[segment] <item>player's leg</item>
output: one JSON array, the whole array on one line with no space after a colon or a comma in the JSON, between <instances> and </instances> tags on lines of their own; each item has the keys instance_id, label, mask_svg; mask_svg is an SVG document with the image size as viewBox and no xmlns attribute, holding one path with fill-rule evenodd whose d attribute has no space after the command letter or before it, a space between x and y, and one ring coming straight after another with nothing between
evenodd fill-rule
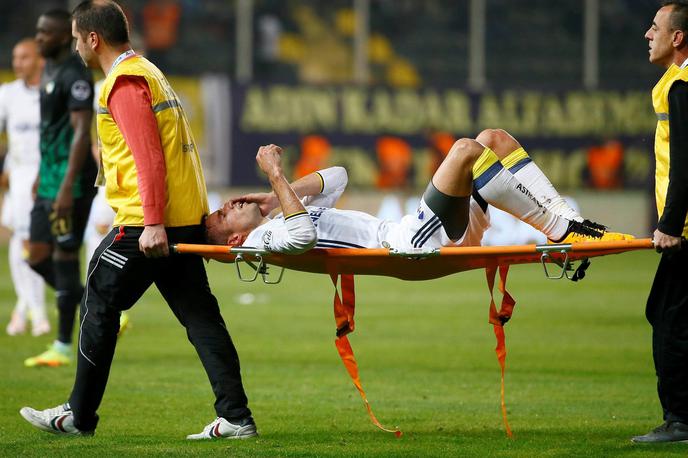
<instances>
[{"instance_id":1,"label":"player's leg","mask_svg":"<svg viewBox=\"0 0 688 458\"><path fill-rule=\"evenodd\" d=\"M25 320L27 316L31 318L32 326L32 334L35 336L44 334L50 331L50 325L46 315L45 304L45 288L43 279L28 265L31 215L31 211L34 206L34 199L31 193L32 187L37 171L36 167L19 165L10 169L10 191L6 196L5 203L9 212L9 224L13 230L9 245L9 261L11 274L18 299L18 315ZM49 258L50 254L49 245L44 257ZM49 232L47 238L50 243ZM3 217L5 208L3 206Z\"/></svg>"},{"instance_id":2,"label":"player's leg","mask_svg":"<svg viewBox=\"0 0 688 458\"><path fill-rule=\"evenodd\" d=\"M31 211L29 245L28 251L29 255L27 260L31 268L43 278L45 282L54 289L55 287L55 270L52 258L53 252L53 237L51 232L50 217L52 210L52 201L48 199L37 197Z\"/></svg>"},{"instance_id":3,"label":"player's leg","mask_svg":"<svg viewBox=\"0 0 688 458\"><path fill-rule=\"evenodd\" d=\"M456 142L433 177L432 184L442 193L455 196L469 196L474 188L478 195L486 202L515 216L541 231L551 240L557 241L563 239L569 231L569 221L549 211L537 201L526 187L504 168L496 154L490 149L473 140L462 139Z\"/></svg>"},{"instance_id":4,"label":"player's leg","mask_svg":"<svg viewBox=\"0 0 688 458\"><path fill-rule=\"evenodd\" d=\"M39 207L38 199L32 212L31 235L32 240L41 239L47 229L53 239L54 247L51 263L53 285L55 289L55 293L58 312L58 321L57 338L46 352L25 360L25 365L29 367L42 366L57 366L70 364L72 352L71 346L73 333L76 310L83 293L79 260L79 252L83 238L83 233L90 209L92 195L75 199L71 217L67 223L63 225L52 224L49 217L52 212L52 206L50 200L48 205L43 204ZM39 271L36 266L47 266L46 261L33 258L34 254L30 249L30 256L32 267L40 273L49 271L44 267Z\"/></svg>"},{"instance_id":5,"label":"player's leg","mask_svg":"<svg viewBox=\"0 0 688 458\"><path fill-rule=\"evenodd\" d=\"M54 255L56 294L59 320L58 341L67 344L71 343L72 339L76 309L81 300L84 289L81 281L80 260L80 250L93 196L75 198L70 224L62 233L55 233L56 239L56 247Z\"/></svg>"},{"instance_id":6,"label":"player's leg","mask_svg":"<svg viewBox=\"0 0 688 458\"><path fill-rule=\"evenodd\" d=\"M45 334L50 331L50 325L47 317L45 297L45 284L43 280L29 265L26 260L26 255L28 251L28 241L23 239L23 237L19 237L14 246L11 245L11 254L16 272L16 288L17 294L21 301L25 306L27 312L31 319L32 327L32 335L37 336Z\"/></svg>"},{"instance_id":7,"label":"player's leg","mask_svg":"<svg viewBox=\"0 0 688 458\"><path fill-rule=\"evenodd\" d=\"M631 235L615 232L608 232L606 226L583 218L578 211L571 206L559 193L542 171L530 157L521 144L507 132L500 129L487 129L479 134L477 141L493 149L504 166L521 182L532 192L537 200L550 211L569 220L575 221L590 230L603 233L603 240L629 240L635 237ZM571 240L572 241L583 241L587 239Z\"/></svg>"},{"instance_id":8,"label":"player's leg","mask_svg":"<svg viewBox=\"0 0 688 458\"><path fill-rule=\"evenodd\" d=\"M56 288L55 293L58 312L58 333L57 340L62 343L68 345L72 343L74 325L76 310L83 293L83 287L81 283L81 276L78 252L64 250L60 248L56 248L54 258L54 263L56 271Z\"/></svg>"},{"instance_id":9,"label":"player's leg","mask_svg":"<svg viewBox=\"0 0 688 458\"><path fill-rule=\"evenodd\" d=\"M507 132L501 129L486 129L476 137L477 141L493 150L505 167L522 183L531 191L537 200L549 210L567 219L581 222L584 220L577 211L570 206L554 187L550 181L528 154L519 142Z\"/></svg>"},{"instance_id":10,"label":"player's leg","mask_svg":"<svg viewBox=\"0 0 688 458\"><path fill-rule=\"evenodd\" d=\"M473 187L472 182L472 165L477 159L477 152L473 148L473 143L468 140L459 140L454 145L442 163L435 172L423 195L421 205L426 204L441 223L448 237L454 241L460 239L464 233L469 221L469 203ZM424 225L419 228L412 241L414 246L422 246L421 240L428 231L433 223L431 217Z\"/></svg>"},{"instance_id":11,"label":"player's leg","mask_svg":"<svg viewBox=\"0 0 688 458\"><path fill-rule=\"evenodd\" d=\"M52 211L52 200L38 197L35 202L31 212L29 252L28 260L30 267L42 277L47 284L56 289L55 267L53 259L54 245L54 240L51 230L50 215ZM26 367L49 366L53 367L71 363L71 345L59 341L59 337L50 345L46 351L36 356L28 358L24 361Z\"/></svg>"},{"instance_id":12,"label":"player's leg","mask_svg":"<svg viewBox=\"0 0 688 458\"><path fill-rule=\"evenodd\" d=\"M21 270L22 264L26 264L22 256L22 241L20 235L13 233L9 242L8 258L11 276L17 298L17 301L12 313L10 321L5 331L12 336L22 334L26 331L26 326L28 315L28 305L23 299L22 274Z\"/></svg>"}]
</instances>

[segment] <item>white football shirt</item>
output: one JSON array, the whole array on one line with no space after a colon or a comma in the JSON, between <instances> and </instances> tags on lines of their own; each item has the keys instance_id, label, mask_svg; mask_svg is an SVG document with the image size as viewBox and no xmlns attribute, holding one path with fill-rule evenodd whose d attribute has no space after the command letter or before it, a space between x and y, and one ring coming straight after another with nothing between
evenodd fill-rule
<instances>
[{"instance_id":1,"label":"white football shirt","mask_svg":"<svg viewBox=\"0 0 688 458\"><path fill-rule=\"evenodd\" d=\"M31 192L32 186L37 176L40 163L39 134L40 115L39 88L27 86L21 79L0 86L0 130L6 130L8 137L8 151L4 165L4 171L8 173L10 186L9 192L5 196L0 223L24 238L28 238L28 234L30 219L30 213L33 203Z\"/></svg>"},{"instance_id":2,"label":"white football shirt","mask_svg":"<svg viewBox=\"0 0 688 458\"><path fill-rule=\"evenodd\" d=\"M31 87L27 86L22 80L17 80L0 86L0 127L7 131L9 143L8 154L5 167L24 166L38 166L40 162L39 139L40 110L39 101L39 86Z\"/></svg>"},{"instance_id":3,"label":"white football shirt","mask_svg":"<svg viewBox=\"0 0 688 458\"><path fill-rule=\"evenodd\" d=\"M344 190L348 180L346 172L342 167L334 167L317 172L323 177L323 190L321 194L302 199L307 213L285 218L281 214L253 230L244 242L244 246L282 253L298 253L303 251L305 236L313 225L317 234L316 248L393 248L401 250L407 250L415 248L438 248L444 246L471 246L480 245L483 233L489 226L489 216L472 198L469 210L469 225L463 236L458 240L451 240L447 235L439 219L422 199L415 213L404 216L399 223L383 220L363 212L351 210L343 210L332 208Z\"/></svg>"}]
</instances>

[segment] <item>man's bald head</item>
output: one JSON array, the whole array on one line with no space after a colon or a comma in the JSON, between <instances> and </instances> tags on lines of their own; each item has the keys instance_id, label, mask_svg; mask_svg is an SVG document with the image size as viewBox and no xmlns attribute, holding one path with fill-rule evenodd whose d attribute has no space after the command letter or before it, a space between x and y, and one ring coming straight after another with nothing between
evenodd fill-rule
<instances>
[{"instance_id":1,"label":"man's bald head","mask_svg":"<svg viewBox=\"0 0 688 458\"><path fill-rule=\"evenodd\" d=\"M38 83L43 65L43 61L40 55L36 41L32 38L26 38L21 40L14 46L12 54L12 64L13 70L17 78L24 80L28 84L33 85Z\"/></svg>"}]
</instances>

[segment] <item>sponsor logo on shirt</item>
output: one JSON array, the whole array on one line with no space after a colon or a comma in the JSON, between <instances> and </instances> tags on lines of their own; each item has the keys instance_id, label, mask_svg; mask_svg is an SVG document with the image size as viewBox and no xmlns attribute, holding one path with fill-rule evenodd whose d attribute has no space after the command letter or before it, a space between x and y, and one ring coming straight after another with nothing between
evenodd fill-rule
<instances>
[{"instance_id":1,"label":"sponsor logo on shirt","mask_svg":"<svg viewBox=\"0 0 688 458\"><path fill-rule=\"evenodd\" d=\"M322 215L327 209L326 207L319 207L315 208L309 209L309 215L315 227L316 226L317 228L318 222L319 220Z\"/></svg>"},{"instance_id":2,"label":"sponsor logo on shirt","mask_svg":"<svg viewBox=\"0 0 688 458\"><path fill-rule=\"evenodd\" d=\"M263 235L263 244L265 249L269 249L271 240L272 238L272 231L268 230Z\"/></svg>"},{"instance_id":3,"label":"sponsor logo on shirt","mask_svg":"<svg viewBox=\"0 0 688 458\"><path fill-rule=\"evenodd\" d=\"M39 129L39 125L34 123L30 123L26 122L27 123L18 123L14 125L13 124L13 129L17 131L18 132L23 132L34 131Z\"/></svg>"},{"instance_id":4,"label":"sponsor logo on shirt","mask_svg":"<svg viewBox=\"0 0 688 458\"><path fill-rule=\"evenodd\" d=\"M46 84L45 89L47 94L51 94L53 91L55 87L55 83L54 81L50 81Z\"/></svg>"},{"instance_id":5,"label":"sponsor logo on shirt","mask_svg":"<svg viewBox=\"0 0 688 458\"><path fill-rule=\"evenodd\" d=\"M73 83L71 87L71 95L77 100L82 101L86 100L90 97L91 93L91 88L88 82L84 80L78 80Z\"/></svg>"}]
</instances>

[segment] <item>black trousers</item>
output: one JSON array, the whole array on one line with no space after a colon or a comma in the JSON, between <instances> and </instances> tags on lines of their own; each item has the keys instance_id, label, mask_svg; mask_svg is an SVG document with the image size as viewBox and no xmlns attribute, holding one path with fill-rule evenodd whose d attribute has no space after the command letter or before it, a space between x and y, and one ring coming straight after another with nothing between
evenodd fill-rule
<instances>
[{"instance_id":1,"label":"black trousers","mask_svg":"<svg viewBox=\"0 0 688 458\"><path fill-rule=\"evenodd\" d=\"M658 382L657 387L665 421L680 421L688 424L688 250L684 249L675 253L662 255L647 303L646 316L653 329L653 356Z\"/></svg>"},{"instance_id":2,"label":"black trousers","mask_svg":"<svg viewBox=\"0 0 688 458\"><path fill-rule=\"evenodd\" d=\"M217 415L231 420L243 418L251 414L241 380L239 358L219 310L217 301L211 292L202 258L194 255L171 255L166 258L147 258L139 251L138 240L144 229L140 227L114 228L101 243L90 262L85 290L82 301L76 379L69 401L73 411L75 426L86 431L95 429L98 421L97 411L104 393L117 340L120 312L132 307L153 282L181 324L186 328L188 339L194 346L206 371L216 398L215 407ZM168 242L173 243L199 243L204 239L202 226L167 228Z\"/></svg>"}]
</instances>

